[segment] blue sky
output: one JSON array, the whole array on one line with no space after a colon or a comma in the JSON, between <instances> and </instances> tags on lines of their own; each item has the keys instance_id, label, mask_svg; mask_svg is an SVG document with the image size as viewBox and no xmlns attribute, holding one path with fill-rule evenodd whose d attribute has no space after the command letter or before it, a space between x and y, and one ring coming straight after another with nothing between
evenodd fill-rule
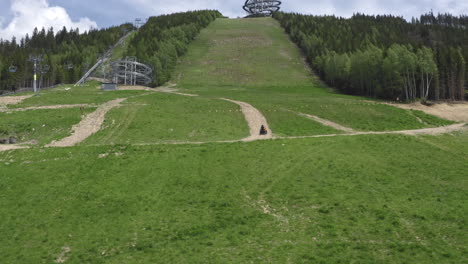
<instances>
[{"instance_id":1,"label":"blue sky","mask_svg":"<svg viewBox=\"0 0 468 264\"><path fill-rule=\"evenodd\" d=\"M189 10L204 9L218 9L226 16L235 17L245 15L241 7L245 0L0 0L0 38L9 39L13 36L20 37L32 31L34 27L49 27L60 28L64 26L78 28L83 31L92 28L101 28L132 21L138 17L145 18L156 15ZM388 14L401 15L408 19L414 16L418 17L421 13L425 13L433 9L435 13L440 12L449 12L453 14L468 14L468 0L358 0L323 0L319 1L303 0L283 0L282 10L311 14L333 14L340 16L348 17L357 12L369 14Z\"/></svg>"}]
</instances>

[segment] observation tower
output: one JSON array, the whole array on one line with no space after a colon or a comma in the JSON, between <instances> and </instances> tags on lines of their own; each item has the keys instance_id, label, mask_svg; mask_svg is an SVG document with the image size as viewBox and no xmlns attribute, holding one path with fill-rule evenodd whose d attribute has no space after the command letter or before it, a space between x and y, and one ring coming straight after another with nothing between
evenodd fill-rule
<instances>
[{"instance_id":1,"label":"observation tower","mask_svg":"<svg viewBox=\"0 0 468 264\"><path fill-rule=\"evenodd\" d=\"M246 0L245 5L244 3L243 9L249 14L248 17L259 17L270 16L275 12L279 11L280 10L280 6L282 2L277 0Z\"/></svg>"}]
</instances>

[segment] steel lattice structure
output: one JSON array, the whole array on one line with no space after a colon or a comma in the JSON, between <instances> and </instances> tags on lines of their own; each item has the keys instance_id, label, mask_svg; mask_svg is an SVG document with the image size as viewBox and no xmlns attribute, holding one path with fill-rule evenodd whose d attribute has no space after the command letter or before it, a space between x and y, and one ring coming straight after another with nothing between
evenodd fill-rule
<instances>
[{"instance_id":1,"label":"steel lattice structure","mask_svg":"<svg viewBox=\"0 0 468 264\"><path fill-rule=\"evenodd\" d=\"M151 80L152 69L148 66L144 64L137 61L136 57L126 57L125 60L117 61L111 63L112 69L112 75L114 78L114 82L116 83L128 85L147 85L151 83L152 79Z\"/></svg>"},{"instance_id":2,"label":"steel lattice structure","mask_svg":"<svg viewBox=\"0 0 468 264\"><path fill-rule=\"evenodd\" d=\"M280 10L280 6L282 2L277 0L246 0L245 4L244 4L243 8L249 15L250 16L271 16L273 12L276 12Z\"/></svg>"}]
</instances>

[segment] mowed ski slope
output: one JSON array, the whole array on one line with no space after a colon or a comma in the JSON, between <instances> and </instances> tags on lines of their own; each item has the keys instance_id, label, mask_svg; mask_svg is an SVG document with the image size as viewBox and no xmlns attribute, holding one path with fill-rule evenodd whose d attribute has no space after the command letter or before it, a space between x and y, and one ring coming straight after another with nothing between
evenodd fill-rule
<instances>
[{"instance_id":1,"label":"mowed ski slope","mask_svg":"<svg viewBox=\"0 0 468 264\"><path fill-rule=\"evenodd\" d=\"M128 98L121 106L108 112L102 130L77 146L65 148L44 148L35 145L30 149L0 152L0 235L1 263L380 263L466 263L467 242L465 233L467 189L468 135L466 131L436 136L365 135L278 139L249 142L213 142L243 138L249 134L249 129L237 105L221 99L247 103L259 109L276 135L285 137L336 134L341 132L317 121L325 120L356 131L389 131L436 127L450 122L416 112L405 111L359 98L332 93L315 81L305 66L297 49L272 19L227 20L219 19L202 32L181 62L173 81L181 94L198 94L198 97L143 91L121 91L103 94L95 89L45 93L42 97L28 99L14 108L89 103L93 108L118 98ZM57 123L56 108L39 121ZM67 127L77 122L75 110L66 112ZM65 124L50 127L61 131L52 135L54 139L63 134ZM28 121L25 114L20 119L10 118L10 123ZM42 142L47 140L46 126L41 129ZM27 112L31 118L44 113ZM37 135L27 132L28 140ZM189 143L198 140L210 143ZM24 123L12 127L24 128Z\"/></svg>"}]
</instances>

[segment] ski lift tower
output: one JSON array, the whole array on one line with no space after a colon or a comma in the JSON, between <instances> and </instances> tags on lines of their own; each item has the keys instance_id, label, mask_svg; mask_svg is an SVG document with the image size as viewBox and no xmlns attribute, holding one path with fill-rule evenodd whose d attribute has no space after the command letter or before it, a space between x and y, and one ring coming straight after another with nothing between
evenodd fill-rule
<instances>
[{"instance_id":1,"label":"ski lift tower","mask_svg":"<svg viewBox=\"0 0 468 264\"><path fill-rule=\"evenodd\" d=\"M29 60L30 62L31 60L34 64L34 76L33 89L35 94L36 92L36 96L40 96L39 95L37 92L37 77L38 63L42 61L43 61L42 55L30 55Z\"/></svg>"}]
</instances>

